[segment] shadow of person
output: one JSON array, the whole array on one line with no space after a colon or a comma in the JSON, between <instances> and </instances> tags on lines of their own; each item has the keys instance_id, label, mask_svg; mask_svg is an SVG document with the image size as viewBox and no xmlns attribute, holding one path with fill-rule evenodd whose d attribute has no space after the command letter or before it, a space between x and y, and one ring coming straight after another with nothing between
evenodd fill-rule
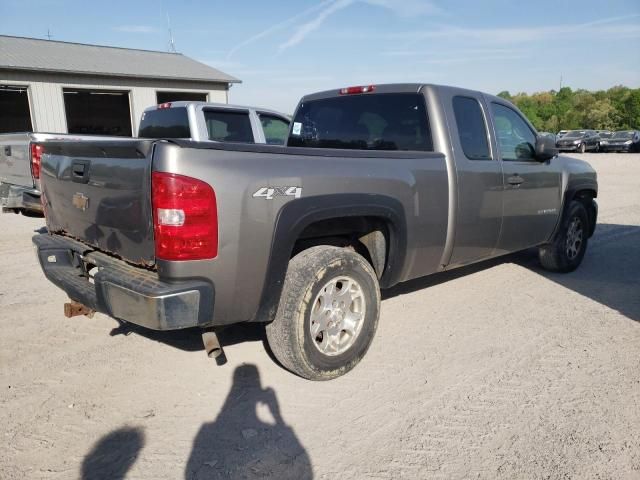
<instances>
[{"instance_id":1,"label":"shadow of person","mask_svg":"<svg viewBox=\"0 0 640 480\"><path fill-rule=\"evenodd\" d=\"M112 432L100 439L86 456L82 462L81 476L82 480L122 480L135 462L144 445L144 434L141 429L125 427Z\"/></svg>"},{"instance_id":2,"label":"shadow of person","mask_svg":"<svg viewBox=\"0 0 640 480\"><path fill-rule=\"evenodd\" d=\"M231 389L221 410L214 421L203 425L196 436L185 471L185 480L220 479L245 479L264 478L305 480L314 478L309 456L290 426L286 425L281 415L275 392L270 388L262 388L258 369L253 365L244 365L236 368ZM258 408L261 414L259 419ZM266 419L269 414L272 418Z\"/></svg>"}]
</instances>

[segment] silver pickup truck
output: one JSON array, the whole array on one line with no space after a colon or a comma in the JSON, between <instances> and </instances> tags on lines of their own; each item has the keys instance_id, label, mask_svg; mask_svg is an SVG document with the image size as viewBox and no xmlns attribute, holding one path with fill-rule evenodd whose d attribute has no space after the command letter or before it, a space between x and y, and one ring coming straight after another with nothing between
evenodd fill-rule
<instances>
[{"instance_id":1,"label":"silver pickup truck","mask_svg":"<svg viewBox=\"0 0 640 480\"><path fill-rule=\"evenodd\" d=\"M102 312L117 319L161 331L200 326L208 353L219 353L215 330L237 322L265 322L268 344L282 365L304 378L318 380L334 378L353 368L369 348L378 324L381 290L401 282L536 246L544 268L568 273L580 265L597 219L597 173L585 162L556 154L554 138L539 135L518 109L504 99L474 91L437 85L397 84L343 88L305 96L298 105L286 146L134 139L117 143L83 142L46 143L42 158L42 190L49 233L33 237L44 274L70 296L66 315Z\"/></svg>"},{"instance_id":2,"label":"silver pickup truck","mask_svg":"<svg viewBox=\"0 0 640 480\"><path fill-rule=\"evenodd\" d=\"M290 118L284 114L270 110L251 107L212 103L196 102L172 102L147 108L143 113L139 127L139 138L179 138L200 141L236 142L283 145L287 140ZM0 204L3 212L22 213L26 215L42 215L39 186L39 168L40 156L44 142L60 140L70 141L121 140L121 137L100 137L96 136L41 133L17 133L13 134L0 134Z\"/></svg>"}]
</instances>

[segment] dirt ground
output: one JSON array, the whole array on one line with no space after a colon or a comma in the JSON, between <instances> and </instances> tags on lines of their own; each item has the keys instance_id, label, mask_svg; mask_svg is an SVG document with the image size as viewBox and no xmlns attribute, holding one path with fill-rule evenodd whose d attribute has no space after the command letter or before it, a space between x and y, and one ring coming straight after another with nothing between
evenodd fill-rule
<instances>
[{"instance_id":1,"label":"dirt ground","mask_svg":"<svg viewBox=\"0 0 640 480\"><path fill-rule=\"evenodd\" d=\"M220 367L204 356L198 331L163 334L118 329L115 321L103 315L66 319L63 314L64 293L46 281L35 261L30 238L44 220L10 215L0 215L0 479L210 479L234 478L397 479L454 478L509 479L640 479L640 154L585 154L598 171L601 188L599 225L580 270L567 275L542 272L532 251L402 285L385 294L379 328L371 350L357 369L340 379L323 383L308 382L287 373L270 359L259 327L234 328L223 335L229 363Z\"/></svg>"}]
</instances>

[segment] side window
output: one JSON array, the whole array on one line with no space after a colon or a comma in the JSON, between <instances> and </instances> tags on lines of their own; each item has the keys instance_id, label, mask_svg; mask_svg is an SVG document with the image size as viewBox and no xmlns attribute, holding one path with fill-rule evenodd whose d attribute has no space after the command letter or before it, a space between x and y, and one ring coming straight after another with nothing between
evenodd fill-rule
<instances>
[{"instance_id":1,"label":"side window","mask_svg":"<svg viewBox=\"0 0 640 480\"><path fill-rule=\"evenodd\" d=\"M204 110L204 115L208 133L210 140L225 142L254 143L254 139L248 112L224 110Z\"/></svg>"},{"instance_id":2,"label":"side window","mask_svg":"<svg viewBox=\"0 0 640 480\"><path fill-rule=\"evenodd\" d=\"M459 138L464 153L467 158L471 160L490 160L491 158L487 137L487 132L485 120L480 105L476 99L469 97L455 96L452 103L458 129Z\"/></svg>"},{"instance_id":3,"label":"side window","mask_svg":"<svg viewBox=\"0 0 640 480\"><path fill-rule=\"evenodd\" d=\"M510 108L497 103L492 103L492 109L497 138L499 148L503 161L526 161L535 160L535 134L519 114Z\"/></svg>"},{"instance_id":4,"label":"side window","mask_svg":"<svg viewBox=\"0 0 640 480\"><path fill-rule=\"evenodd\" d=\"M284 145L288 136L289 128L289 122L282 118L266 114L260 114L259 116L265 138L267 144L276 145Z\"/></svg>"}]
</instances>

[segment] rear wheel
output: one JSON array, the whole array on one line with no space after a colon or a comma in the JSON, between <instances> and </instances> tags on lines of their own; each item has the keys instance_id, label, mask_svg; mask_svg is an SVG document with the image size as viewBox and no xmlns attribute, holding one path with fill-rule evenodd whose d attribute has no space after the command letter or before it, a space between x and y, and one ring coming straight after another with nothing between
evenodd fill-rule
<instances>
[{"instance_id":1,"label":"rear wheel","mask_svg":"<svg viewBox=\"0 0 640 480\"><path fill-rule=\"evenodd\" d=\"M586 251L588 241L589 231L588 214L584 205L578 201L572 201L557 233L552 243L544 245L539 248L539 260L544 268L551 271L562 272L570 272L576 269L580 264Z\"/></svg>"},{"instance_id":2,"label":"rear wheel","mask_svg":"<svg viewBox=\"0 0 640 480\"><path fill-rule=\"evenodd\" d=\"M600 143L596 143L595 149L593 150L597 153L600 152Z\"/></svg>"},{"instance_id":3,"label":"rear wheel","mask_svg":"<svg viewBox=\"0 0 640 480\"><path fill-rule=\"evenodd\" d=\"M362 256L348 249L329 246L316 246L308 249L297 255L290 261L275 321L266 326L267 339L272 352L285 368L302 377L313 380L329 380L342 375L350 370L362 359L372 342L378 322L380 302L380 292L377 278L373 269Z\"/></svg>"}]
</instances>

